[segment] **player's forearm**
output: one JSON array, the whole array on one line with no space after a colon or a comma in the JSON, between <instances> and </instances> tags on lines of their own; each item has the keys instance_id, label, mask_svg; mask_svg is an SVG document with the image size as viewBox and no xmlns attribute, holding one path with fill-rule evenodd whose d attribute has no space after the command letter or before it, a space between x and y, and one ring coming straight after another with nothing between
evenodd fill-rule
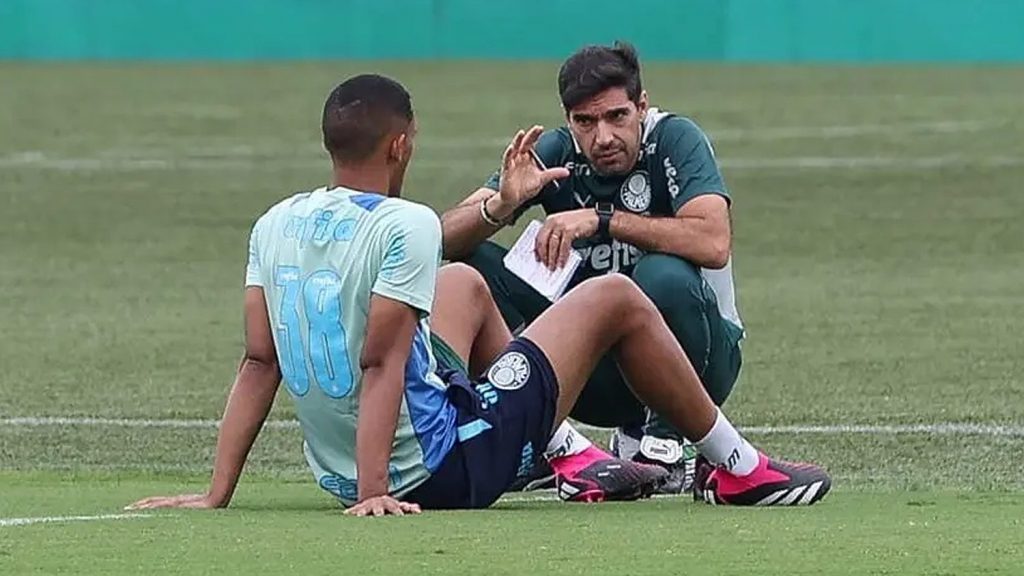
<instances>
[{"instance_id":1,"label":"player's forearm","mask_svg":"<svg viewBox=\"0 0 1024 576\"><path fill-rule=\"evenodd\" d=\"M364 369L362 389L359 400L359 413L357 425L356 456L359 502L377 496L387 495L389 491L389 463L396 431L404 385L404 363L392 362L384 365Z\"/></svg>"},{"instance_id":2,"label":"player's forearm","mask_svg":"<svg viewBox=\"0 0 1024 576\"><path fill-rule=\"evenodd\" d=\"M648 252L658 252L676 255L702 267L715 269L723 267L727 263L731 247L730 231L715 220L698 217L652 217L640 216L623 212L616 212L611 221L609 230L613 237Z\"/></svg>"},{"instance_id":3,"label":"player's forearm","mask_svg":"<svg viewBox=\"0 0 1024 576\"><path fill-rule=\"evenodd\" d=\"M481 213L481 202L487 202L488 214L499 221L503 221L512 215L517 207L504 205L495 192L487 189L480 189L456 207L444 213L441 218L443 253L445 259L454 260L469 256L474 249L500 229L500 227L486 221Z\"/></svg>"},{"instance_id":4,"label":"player's forearm","mask_svg":"<svg viewBox=\"0 0 1024 576\"><path fill-rule=\"evenodd\" d=\"M212 480L209 495L220 506L228 506L250 450L271 408L280 380L280 374L276 365L268 364L250 359L244 359L228 399L219 432Z\"/></svg>"}]
</instances>

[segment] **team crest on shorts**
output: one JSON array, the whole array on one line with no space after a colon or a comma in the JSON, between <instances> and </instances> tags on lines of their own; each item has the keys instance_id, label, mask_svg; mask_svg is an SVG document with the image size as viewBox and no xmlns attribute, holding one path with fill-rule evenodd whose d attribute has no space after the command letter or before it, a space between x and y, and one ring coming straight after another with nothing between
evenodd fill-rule
<instances>
[{"instance_id":1,"label":"team crest on shorts","mask_svg":"<svg viewBox=\"0 0 1024 576\"><path fill-rule=\"evenodd\" d=\"M636 171L629 175L621 187L620 195L623 205L632 212L639 213L647 211L650 207L652 196L648 173L644 171Z\"/></svg>"},{"instance_id":2,"label":"team crest on shorts","mask_svg":"<svg viewBox=\"0 0 1024 576\"><path fill-rule=\"evenodd\" d=\"M510 391L522 388L530 378L530 365L525 355L519 352L508 352L496 361L489 370L487 376L488 381L495 387L502 390Z\"/></svg>"}]
</instances>

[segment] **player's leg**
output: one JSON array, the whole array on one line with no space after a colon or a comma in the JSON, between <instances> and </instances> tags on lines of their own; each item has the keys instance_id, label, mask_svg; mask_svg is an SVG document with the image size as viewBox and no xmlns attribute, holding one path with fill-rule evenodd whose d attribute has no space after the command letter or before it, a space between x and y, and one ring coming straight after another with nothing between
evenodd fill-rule
<instances>
[{"instance_id":1,"label":"player's leg","mask_svg":"<svg viewBox=\"0 0 1024 576\"><path fill-rule=\"evenodd\" d=\"M468 365L471 377L480 376L512 339L484 279L477 271L463 264L450 264L439 270L435 299L431 319L432 332L435 337L434 347L439 363L453 369L460 368L456 364ZM645 495L654 489L664 475L642 464L619 460L595 446L567 422L562 422L554 431L543 452L545 466L539 466L537 470L548 470L547 474L558 474L561 481L573 481L580 485L586 484L590 489L577 491L567 490L561 493L568 500L608 500L629 499ZM576 478L581 471L595 464L618 471L615 475L594 476L589 482ZM539 478L535 474L521 476L520 483L538 482ZM449 350L459 358L453 361L444 361Z\"/></svg>"},{"instance_id":2,"label":"player's leg","mask_svg":"<svg viewBox=\"0 0 1024 576\"><path fill-rule=\"evenodd\" d=\"M712 425L716 414L714 406L675 339L652 304L628 277L613 274L585 282L568 293L558 304L547 311L525 330L523 336L543 350L551 363L560 387L557 415L559 420L567 417L599 359L614 348L619 365L640 399L663 413L689 437L703 435Z\"/></svg>"},{"instance_id":3,"label":"player's leg","mask_svg":"<svg viewBox=\"0 0 1024 576\"><path fill-rule=\"evenodd\" d=\"M705 495L720 503L747 504L813 503L822 497L830 487L828 476L820 469L807 465L794 465L769 460L744 439L711 400L679 344L650 300L626 276L611 275L584 282L536 320L524 333L525 339L537 346L547 358L559 386L556 422L568 415L596 363L607 352L613 349L630 386L641 400L669 420L672 425L695 443L702 454L719 469L710 475Z\"/></svg>"},{"instance_id":4,"label":"player's leg","mask_svg":"<svg viewBox=\"0 0 1024 576\"><path fill-rule=\"evenodd\" d=\"M507 325L515 333L520 332L552 304L504 266L503 259L507 253L506 249L492 242L484 242L464 261L483 275ZM647 419L645 410L625 384L613 357L609 353L596 367L572 414L573 418L594 426L611 427L633 424L639 429ZM592 444L584 435L576 433L566 424L555 433L549 455L570 455L582 453ZM548 466L542 461L537 470L518 484L517 489L544 486L552 476ZM568 477L575 474L577 465L560 471L561 475Z\"/></svg>"},{"instance_id":5,"label":"player's leg","mask_svg":"<svg viewBox=\"0 0 1024 576\"><path fill-rule=\"evenodd\" d=\"M552 303L504 267L503 259L507 253L506 249L492 242L483 242L464 262L477 270L484 278L506 323L514 333L521 331L549 307ZM609 355L598 365L572 416L595 426L614 427L637 419L642 423L645 416L643 409L632 393L623 383L614 359ZM555 433L548 456L580 454L591 447L591 442L566 424ZM538 470L522 481L520 487L545 485L551 471L542 463ZM561 474L572 476L574 468L560 470Z\"/></svg>"},{"instance_id":6,"label":"player's leg","mask_svg":"<svg viewBox=\"0 0 1024 576\"><path fill-rule=\"evenodd\" d=\"M501 314L510 330L515 334L535 319L552 304L549 301L511 272L504 265L503 259L507 253L506 249L492 242L487 241L482 243L464 262L481 274L486 282Z\"/></svg>"},{"instance_id":7,"label":"player's leg","mask_svg":"<svg viewBox=\"0 0 1024 576\"><path fill-rule=\"evenodd\" d=\"M722 406L731 393L739 371L730 354L736 347L736 339L727 330L727 321L720 316L716 294L702 277L699 269L691 263L676 256L655 253L640 257L631 275L632 279L653 302L670 330L680 344L709 395L716 405Z\"/></svg>"},{"instance_id":8,"label":"player's leg","mask_svg":"<svg viewBox=\"0 0 1024 576\"><path fill-rule=\"evenodd\" d=\"M484 241L463 261L482 275L506 325L515 334L523 329L552 304L548 300L506 268L503 261L508 250L494 242ZM591 444L587 438L573 429L568 423L563 423L554 433L544 459L540 459L527 475L517 479L510 489L514 491L553 487L556 481L556 473L550 464L554 458L557 464L563 462L556 458L583 452L589 449Z\"/></svg>"},{"instance_id":9,"label":"player's leg","mask_svg":"<svg viewBox=\"0 0 1024 576\"><path fill-rule=\"evenodd\" d=\"M487 286L480 274L466 264L449 264L439 269L431 320L431 329L465 364L470 377L479 376L512 339L511 333L503 321Z\"/></svg>"},{"instance_id":10,"label":"player's leg","mask_svg":"<svg viewBox=\"0 0 1024 576\"><path fill-rule=\"evenodd\" d=\"M703 278L699 268L685 260L671 255L654 253L643 256L637 263L631 275L632 279L653 302L686 354L713 401L720 407L729 396L738 377L741 357L738 344L742 331L721 317L715 293ZM613 436L613 451L617 456L665 466L672 476L661 488L664 493L677 493L690 490L695 476L696 452L669 423L652 411L647 411L646 418L638 425L618 428Z\"/></svg>"}]
</instances>

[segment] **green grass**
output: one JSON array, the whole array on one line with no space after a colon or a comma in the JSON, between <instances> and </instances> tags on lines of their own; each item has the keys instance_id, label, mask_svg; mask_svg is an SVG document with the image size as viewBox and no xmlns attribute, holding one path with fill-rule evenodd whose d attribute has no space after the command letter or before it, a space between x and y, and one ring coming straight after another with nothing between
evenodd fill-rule
<instances>
[{"instance_id":1,"label":"green grass","mask_svg":"<svg viewBox=\"0 0 1024 576\"><path fill-rule=\"evenodd\" d=\"M0 544L0 570L10 574L100 573L104 574L137 573L156 568L168 574L283 573L290 571L395 574L677 574L697 571L702 574L743 575L754 573L819 574L1011 574L1020 569L1023 500L1008 494L903 493L843 494L820 508L777 510L718 509L674 499L571 507L550 502L505 502L488 511L434 513L415 518L359 520L344 518L330 500L300 483L247 482L230 510L210 512L162 512L119 521L33 525L6 529ZM0 515L43 516L57 507L68 513L84 514L113 509L141 492L180 490L180 483L129 478L113 481L76 480L73 493L61 482L28 476L9 487L19 502L0 508ZM59 543L61 554L44 553Z\"/></svg>"},{"instance_id":2,"label":"green grass","mask_svg":"<svg viewBox=\"0 0 1024 576\"><path fill-rule=\"evenodd\" d=\"M249 225L276 198L324 183L329 171L317 139L321 100L337 80L356 71L379 70L396 75L411 88L421 128L406 195L443 210L474 188L494 169L506 136L527 123L559 124L554 63L453 64L343 63L215 66L152 65L23 65L0 63L0 225L0 418L54 416L209 420L219 416L241 346L240 293ZM651 65L644 76L655 104L691 116L710 133L735 200L735 261L740 307L749 332L741 384L726 407L740 425L972 423L1024 426L1024 339L1019 328L1024 302L1024 193L1023 71L1015 68L802 68ZM777 454L821 461L836 475L837 491L820 506L804 511L732 511L668 500L617 506L573 507L551 502L507 503L492 511L370 522L342 518L308 479L294 429L271 429L258 442L234 509L210 514L171 513L135 520L0 527L0 573L102 573L325 570L340 565L358 573L678 573L937 574L1010 573L1021 565L1022 436L907 434L772 434L754 438ZM0 434L0 518L112 513L137 496L202 488L216 435L212 429L2 425ZM293 411L283 394L272 417L287 420Z\"/></svg>"}]
</instances>

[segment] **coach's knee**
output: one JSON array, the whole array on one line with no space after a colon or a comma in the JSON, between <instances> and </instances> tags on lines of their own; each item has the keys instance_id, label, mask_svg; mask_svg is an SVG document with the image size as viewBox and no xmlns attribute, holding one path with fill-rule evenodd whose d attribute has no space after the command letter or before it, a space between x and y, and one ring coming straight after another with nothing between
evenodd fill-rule
<instances>
[{"instance_id":1,"label":"coach's knee","mask_svg":"<svg viewBox=\"0 0 1024 576\"><path fill-rule=\"evenodd\" d=\"M632 273L632 280L654 303L659 310L679 309L692 307L701 308L703 299L703 279L698 268L684 259L664 254L648 254L639 259Z\"/></svg>"}]
</instances>

